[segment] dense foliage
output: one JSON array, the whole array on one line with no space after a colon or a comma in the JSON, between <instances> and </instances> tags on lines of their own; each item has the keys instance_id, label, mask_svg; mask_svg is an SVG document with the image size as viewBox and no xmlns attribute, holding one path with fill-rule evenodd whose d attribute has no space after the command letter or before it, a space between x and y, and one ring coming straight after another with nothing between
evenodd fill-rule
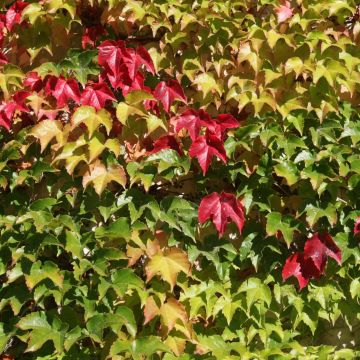
<instances>
[{"instance_id":1,"label":"dense foliage","mask_svg":"<svg viewBox=\"0 0 360 360\"><path fill-rule=\"evenodd\" d=\"M0 282L0 349L3 359L237 359L355 359L359 355L360 337L360 111L360 10L355 0L237 0L40 0L2 0L0 6Z\"/></svg>"}]
</instances>

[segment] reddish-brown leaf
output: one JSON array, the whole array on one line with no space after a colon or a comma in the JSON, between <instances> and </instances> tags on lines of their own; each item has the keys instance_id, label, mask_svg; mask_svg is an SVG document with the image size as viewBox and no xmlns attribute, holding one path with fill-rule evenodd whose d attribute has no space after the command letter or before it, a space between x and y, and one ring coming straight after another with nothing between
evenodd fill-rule
<instances>
[{"instance_id":1,"label":"reddish-brown leaf","mask_svg":"<svg viewBox=\"0 0 360 360\"><path fill-rule=\"evenodd\" d=\"M82 36L82 48L85 49L88 45L91 47L95 47L96 43L96 40L102 35L106 33L106 29L101 25L97 25L85 29L85 30Z\"/></svg>"}]
</instances>

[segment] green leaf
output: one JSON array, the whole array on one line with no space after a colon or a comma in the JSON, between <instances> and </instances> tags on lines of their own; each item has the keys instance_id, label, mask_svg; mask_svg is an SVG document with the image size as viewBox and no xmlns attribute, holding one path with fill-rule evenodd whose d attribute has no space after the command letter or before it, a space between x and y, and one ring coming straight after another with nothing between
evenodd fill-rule
<instances>
[{"instance_id":1,"label":"green leaf","mask_svg":"<svg viewBox=\"0 0 360 360\"><path fill-rule=\"evenodd\" d=\"M102 342L103 332L106 328L110 327L115 332L119 330L124 326L125 326L130 335L134 337L136 335L137 329L136 322L132 310L124 306L122 306L117 308L115 313L111 314L98 314L90 318L87 322L86 327L90 335L95 341Z\"/></svg>"},{"instance_id":2,"label":"green leaf","mask_svg":"<svg viewBox=\"0 0 360 360\"><path fill-rule=\"evenodd\" d=\"M131 234L128 219L123 217L122 218L118 218L117 220L106 227L98 227L95 231L95 236L100 239L103 238L115 239L122 238L126 239L130 238Z\"/></svg>"},{"instance_id":3,"label":"green leaf","mask_svg":"<svg viewBox=\"0 0 360 360\"><path fill-rule=\"evenodd\" d=\"M272 212L267 215L267 219L266 230L267 234L271 236L276 235L280 231L285 240L288 248L293 240L293 236L294 232L297 228L296 224L294 224L294 219L290 216L282 216L282 214L277 212Z\"/></svg>"},{"instance_id":4,"label":"green leaf","mask_svg":"<svg viewBox=\"0 0 360 360\"><path fill-rule=\"evenodd\" d=\"M35 201L31 204L29 208L32 210L38 211L47 209L51 209L56 203L57 205L57 200L53 198L45 198L43 199L39 199Z\"/></svg>"},{"instance_id":5,"label":"green leaf","mask_svg":"<svg viewBox=\"0 0 360 360\"><path fill-rule=\"evenodd\" d=\"M299 174L296 166L292 163L288 161L282 161L274 167L275 172L277 176L285 178L287 183L289 186L293 185L298 182L299 178Z\"/></svg>"}]
</instances>

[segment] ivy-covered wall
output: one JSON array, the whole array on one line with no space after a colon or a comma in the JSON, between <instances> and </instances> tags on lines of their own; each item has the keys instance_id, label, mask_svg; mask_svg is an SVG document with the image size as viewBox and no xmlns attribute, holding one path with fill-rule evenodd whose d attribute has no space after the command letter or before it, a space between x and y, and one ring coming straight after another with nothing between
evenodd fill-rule
<instances>
[{"instance_id":1,"label":"ivy-covered wall","mask_svg":"<svg viewBox=\"0 0 360 360\"><path fill-rule=\"evenodd\" d=\"M1 360L210 359L232 360L245 359L357 359L360 355L360 112L360 7L356 1L334 0L224 0L57 0L25 1L2 0L0 4L0 355Z\"/></svg>"}]
</instances>

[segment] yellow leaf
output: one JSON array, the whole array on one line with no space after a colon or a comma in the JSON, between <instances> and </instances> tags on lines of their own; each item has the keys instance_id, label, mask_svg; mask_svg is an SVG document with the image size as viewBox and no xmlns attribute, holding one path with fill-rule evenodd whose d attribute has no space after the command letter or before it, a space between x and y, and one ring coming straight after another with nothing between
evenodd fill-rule
<instances>
[{"instance_id":1,"label":"yellow leaf","mask_svg":"<svg viewBox=\"0 0 360 360\"><path fill-rule=\"evenodd\" d=\"M170 336L165 340L165 343L173 352L177 357L181 356L184 352L185 347L186 343L186 340L178 337L174 337Z\"/></svg>"},{"instance_id":2,"label":"yellow leaf","mask_svg":"<svg viewBox=\"0 0 360 360\"><path fill-rule=\"evenodd\" d=\"M107 168L100 161L96 161L96 162L90 165L89 170L83 177L83 185L85 189L89 183L92 183L96 191L99 196L110 182L114 181L121 185L121 186L125 187L127 181L125 172L122 166L118 165L116 166L114 165Z\"/></svg>"},{"instance_id":3,"label":"yellow leaf","mask_svg":"<svg viewBox=\"0 0 360 360\"><path fill-rule=\"evenodd\" d=\"M143 112L139 109L133 106L127 104L123 102L122 102L118 104L116 111L116 115L119 121L124 125L126 125L129 116L132 115L136 114L141 116L145 116L145 113Z\"/></svg>"},{"instance_id":4,"label":"yellow leaf","mask_svg":"<svg viewBox=\"0 0 360 360\"><path fill-rule=\"evenodd\" d=\"M188 317L184 306L174 298L170 298L161 306L160 311L160 312L162 323L167 329L169 333L173 328L179 319L185 325L188 321Z\"/></svg>"},{"instance_id":5,"label":"yellow leaf","mask_svg":"<svg viewBox=\"0 0 360 360\"><path fill-rule=\"evenodd\" d=\"M33 127L30 133L30 135L34 136L36 138L40 141L41 148L41 152L45 150L46 147L54 137L59 137L62 133L62 125L60 121L54 120L44 120L39 123Z\"/></svg>"},{"instance_id":6,"label":"yellow leaf","mask_svg":"<svg viewBox=\"0 0 360 360\"><path fill-rule=\"evenodd\" d=\"M148 133L150 133L160 127L167 131L167 128L163 120L163 119L160 118L152 114L148 114L150 115L146 116L146 120L148 131Z\"/></svg>"},{"instance_id":7,"label":"yellow leaf","mask_svg":"<svg viewBox=\"0 0 360 360\"><path fill-rule=\"evenodd\" d=\"M145 100L155 100L154 96L150 93L146 91L142 90L133 90L125 96L125 101L131 105L135 105L139 103L141 103Z\"/></svg>"},{"instance_id":8,"label":"yellow leaf","mask_svg":"<svg viewBox=\"0 0 360 360\"><path fill-rule=\"evenodd\" d=\"M194 83L198 85L198 88L202 91L203 95L204 99L210 91L213 95L215 91L220 95L222 94L222 90L220 86L210 73L203 73L196 77Z\"/></svg>"},{"instance_id":9,"label":"yellow leaf","mask_svg":"<svg viewBox=\"0 0 360 360\"><path fill-rule=\"evenodd\" d=\"M112 119L110 114L106 109L101 109L98 111L94 108L90 106L82 106L77 109L72 118L71 121L73 125L73 128L77 127L79 124L83 123L87 126L89 133L90 137L92 136L95 130L97 130L100 125L103 125L106 129L108 135L112 128Z\"/></svg>"},{"instance_id":10,"label":"yellow leaf","mask_svg":"<svg viewBox=\"0 0 360 360\"><path fill-rule=\"evenodd\" d=\"M191 265L189 261L186 253L175 247L170 248L164 251L165 252L160 251L152 257L146 267L147 281L150 281L153 276L159 274L163 280L169 283L172 290L176 282L177 276L180 271L182 271L189 276L191 273Z\"/></svg>"},{"instance_id":11,"label":"yellow leaf","mask_svg":"<svg viewBox=\"0 0 360 360\"><path fill-rule=\"evenodd\" d=\"M10 64L6 64L2 69L2 71L0 74L0 87L4 94L6 100L9 96L9 92L10 86L15 85L13 86L20 87L21 85L21 80L23 79L24 75L24 74L20 68L14 65Z\"/></svg>"},{"instance_id":12,"label":"yellow leaf","mask_svg":"<svg viewBox=\"0 0 360 360\"><path fill-rule=\"evenodd\" d=\"M105 148L104 141L104 137L102 134L98 133L88 142L89 156L89 163L90 163L95 159L102 153Z\"/></svg>"}]
</instances>

